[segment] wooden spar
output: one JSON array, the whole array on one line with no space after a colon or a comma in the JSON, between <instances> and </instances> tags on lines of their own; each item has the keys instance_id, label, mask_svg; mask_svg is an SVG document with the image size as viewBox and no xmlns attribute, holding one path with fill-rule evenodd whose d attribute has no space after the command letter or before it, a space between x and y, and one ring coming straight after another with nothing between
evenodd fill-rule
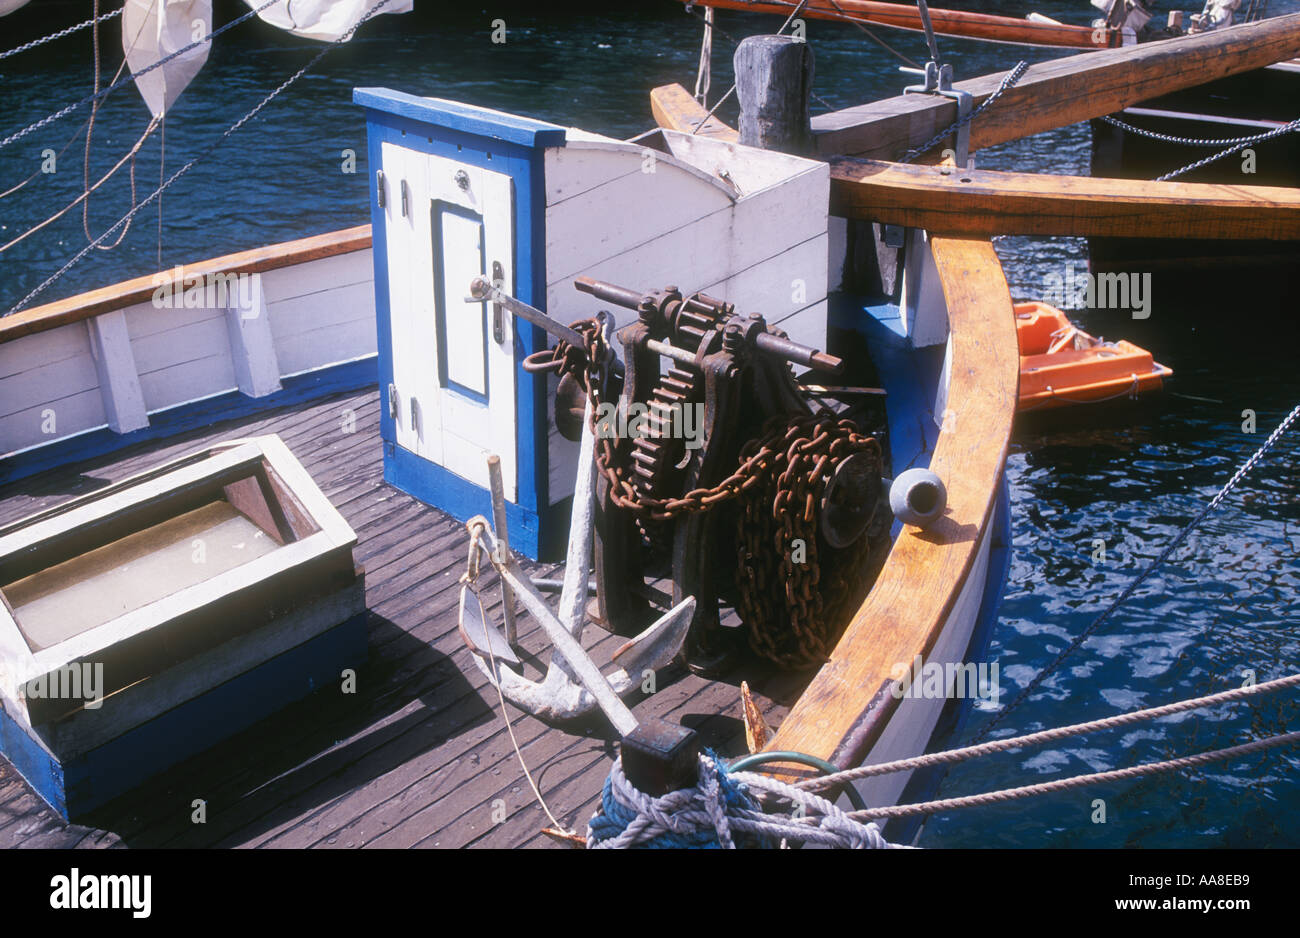
<instances>
[{"instance_id":1,"label":"wooden spar","mask_svg":"<svg viewBox=\"0 0 1300 938\"><path fill-rule=\"evenodd\" d=\"M1032 65L1017 83L971 123L970 149L975 150L1120 111L1133 104L1168 93L1300 56L1300 15L1296 13L1201 34L1065 57ZM840 154L885 160L902 160L909 149L921 146L957 120L957 102L945 97L914 93L815 116L812 123L818 153L824 158ZM996 91L1006 72L955 83L954 88L972 93L976 107Z\"/></svg>"},{"instance_id":2,"label":"wooden spar","mask_svg":"<svg viewBox=\"0 0 1300 938\"><path fill-rule=\"evenodd\" d=\"M1089 26L1049 23L971 12L930 8L929 12L935 34L1015 44L1093 49L1120 46L1122 32L1115 28L1095 29ZM915 6L871 0L808 0L799 16L850 23L865 23L913 31L923 31L920 15ZM787 0L693 0L697 5L745 11L788 15L799 6Z\"/></svg>"},{"instance_id":3,"label":"wooden spar","mask_svg":"<svg viewBox=\"0 0 1300 938\"><path fill-rule=\"evenodd\" d=\"M880 576L833 651L781 725L767 750L793 750L832 761L841 767L857 766L871 749L900 702L890 689L917 655L928 657L972 572L999 490L1018 391L1019 359L1011 295L996 254L989 240L934 237L930 242L949 311L951 335L951 381L947 396L949 409L929 467L944 480L948 493L945 517L925 532L909 526L898 536Z\"/></svg>"},{"instance_id":4,"label":"wooden spar","mask_svg":"<svg viewBox=\"0 0 1300 938\"><path fill-rule=\"evenodd\" d=\"M706 117L707 113L682 85L675 83L654 88L651 92L651 110L658 126L713 139L735 142L739 140L739 132L713 117Z\"/></svg>"},{"instance_id":5,"label":"wooden spar","mask_svg":"<svg viewBox=\"0 0 1300 938\"><path fill-rule=\"evenodd\" d=\"M840 158L831 161L831 212L835 215L965 236L1016 234L1174 238L1300 240L1300 190L1290 188L1166 182L961 170L951 166L925 166Z\"/></svg>"},{"instance_id":6,"label":"wooden spar","mask_svg":"<svg viewBox=\"0 0 1300 938\"><path fill-rule=\"evenodd\" d=\"M369 224L214 258L180 268L174 268L94 290L0 318L0 344L28 335L52 329L146 301L161 287L180 286L180 281L216 274L260 273L324 258L369 249L371 245L371 227Z\"/></svg>"}]
</instances>

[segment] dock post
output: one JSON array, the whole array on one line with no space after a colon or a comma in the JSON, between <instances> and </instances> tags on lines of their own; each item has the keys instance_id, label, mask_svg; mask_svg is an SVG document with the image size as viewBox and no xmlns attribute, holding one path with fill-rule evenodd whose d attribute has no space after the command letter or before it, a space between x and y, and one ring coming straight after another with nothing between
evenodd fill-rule
<instances>
[{"instance_id":1,"label":"dock post","mask_svg":"<svg viewBox=\"0 0 1300 938\"><path fill-rule=\"evenodd\" d=\"M812 155L809 100L814 74L813 54L807 43L794 37L779 35L762 35L745 38L738 46L734 58L735 80L741 111L739 123L740 142L745 145L803 156Z\"/></svg>"}]
</instances>

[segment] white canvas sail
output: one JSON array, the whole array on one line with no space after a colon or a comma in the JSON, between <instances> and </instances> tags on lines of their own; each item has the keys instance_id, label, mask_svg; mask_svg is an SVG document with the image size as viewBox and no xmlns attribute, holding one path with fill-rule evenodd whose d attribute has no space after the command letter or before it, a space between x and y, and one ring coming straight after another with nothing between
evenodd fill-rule
<instances>
[{"instance_id":1,"label":"white canvas sail","mask_svg":"<svg viewBox=\"0 0 1300 938\"><path fill-rule=\"evenodd\" d=\"M0 0L0 16L6 15L25 5L29 0Z\"/></svg>"},{"instance_id":2,"label":"white canvas sail","mask_svg":"<svg viewBox=\"0 0 1300 938\"><path fill-rule=\"evenodd\" d=\"M122 16L123 48L127 63L133 74L171 54L210 34L212 29L212 0L126 0ZM135 78L137 88L154 116L159 118L167 111L202 67L208 56L210 42L205 42L162 66Z\"/></svg>"},{"instance_id":3,"label":"white canvas sail","mask_svg":"<svg viewBox=\"0 0 1300 938\"><path fill-rule=\"evenodd\" d=\"M261 19L279 28L303 37L323 41L333 41L339 39L360 21L378 0L286 0L275 4L258 14ZM407 13L412 10L413 0L390 0L379 12L387 14ZM252 9L261 6L266 0L244 0Z\"/></svg>"}]
</instances>

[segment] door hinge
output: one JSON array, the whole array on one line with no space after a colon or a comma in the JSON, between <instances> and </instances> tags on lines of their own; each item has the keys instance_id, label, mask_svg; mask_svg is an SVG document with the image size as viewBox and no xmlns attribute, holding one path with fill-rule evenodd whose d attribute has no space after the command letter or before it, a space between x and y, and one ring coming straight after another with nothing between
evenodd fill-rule
<instances>
[{"instance_id":1,"label":"door hinge","mask_svg":"<svg viewBox=\"0 0 1300 938\"><path fill-rule=\"evenodd\" d=\"M394 383L389 383L387 390L389 415L391 419L396 420L399 412L398 393Z\"/></svg>"},{"instance_id":2,"label":"door hinge","mask_svg":"<svg viewBox=\"0 0 1300 938\"><path fill-rule=\"evenodd\" d=\"M376 194L378 207L384 208L386 204L386 179L383 170L376 170Z\"/></svg>"},{"instance_id":3,"label":"door hinge","mask_svg":"<svg viewBox=\"0 0 1300 938\"><path fill-rule=\"evenodd\" d=\"M405 179L402 179L400 185L401 207L401 213L403 217L407 217L409 213L409 188Z\"/></svg>"}]
</instances>

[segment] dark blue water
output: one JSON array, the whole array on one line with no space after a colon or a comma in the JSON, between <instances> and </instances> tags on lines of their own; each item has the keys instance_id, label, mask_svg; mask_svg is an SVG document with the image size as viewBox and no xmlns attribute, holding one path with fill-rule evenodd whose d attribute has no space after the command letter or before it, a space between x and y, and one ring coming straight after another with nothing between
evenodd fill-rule
<instances>
[{"instance_id":1,"label":"dark blue water","mask_svg":"<svg viewBox=\"0 0 1300 938\"><path fill-rule=\"evenodd\" d=\"M648 90L671 80L693 85L701 24L669 0L659 0L617 14L572 12L558 19L504 4L493 12L443 12L422 1L419 16L376 19L166 193L161 229L153 206L141 213L120 248L93 253L40 296L40 303L171 265L365 222L368 175L361 112L349 102L353 86L374 85L458 99L627 138L649 126ZM1155 300L1147 343L1177 373L1172 391L1156 408L1096 427L1020 434L1009 461L1015 542L1011 576L992 650L1007 700L1097 614L1195 513L1300 397L1292 349L1268 340L1267 324L1250 319L1252 283L1242 275L1240 307L1222 310L1222 328ZM1291 672L1299 661L1300 479L1293 435L1116 617L999 730L1010 735L1237 686L1248 669L1261 681ZM1300 846L1297 753L1275 750L1234 764L935 818L923 837L928 846ZM954 768L941 793L949 797L1219 748L1298 726L1294 695L1283 695ZM305 61L318 46L253 22L225 36L167 121L165 166L173 172ZM87 93L91 83L90 44L79 36L0 63L0 138ZM900 92L899 62L852 27L810 22L820 111ZM86 244L78 210L0 256L0 305L7 310ZM1089 131L1083 124L981 152L978 162L988 168L1087 174ZM81 144L71 145L55 172L0 202L0 237L7 241L81 191ZM1040 296L1043 272L1086 261L1078 239L1012 239L998 243L1016 297ZM133 89L111 96L97 117L91 163L97 179L140 134L148 115ZM0 192L39 168L44 148L61 149L88 115L84 109L0 151ZM1053 56L1047 51L941 40L961 79ZM1085 1L1009 2L964 7L1020 15L1032 9L1078 24L1091 16ZM125 178L105 188L91 205L91 232L97 236L131 206ZM719 28L735 38L775 28L773 19L720 13ZM159 146L151 140L137 160L140 195L158 185ZM718 37L713 97L729 86L731 40ZM925 58L921 38L882 30L880 36L912 60ZM0 24L1 48L26 38L20 13ZM81 20L88 5L63 3L56 24ZM507 44L490 43L491 19L506 18ZM1259 433L1242 433L1242 410L1256 411ZM218 23L242 12L240 5L218 3ZM110 25L105 60L109 76L117 64ZM344 149L356 152L356 174L341 172ZM1106 563L1091 561L1096 537L1107 543ZM1106 801L1106 823L1093 823L1097 797ZM1273 14L1300 10L1300 2L1275 2ZM733 106L719 112L734 124Z\"/></svg>"}]
</instances>

